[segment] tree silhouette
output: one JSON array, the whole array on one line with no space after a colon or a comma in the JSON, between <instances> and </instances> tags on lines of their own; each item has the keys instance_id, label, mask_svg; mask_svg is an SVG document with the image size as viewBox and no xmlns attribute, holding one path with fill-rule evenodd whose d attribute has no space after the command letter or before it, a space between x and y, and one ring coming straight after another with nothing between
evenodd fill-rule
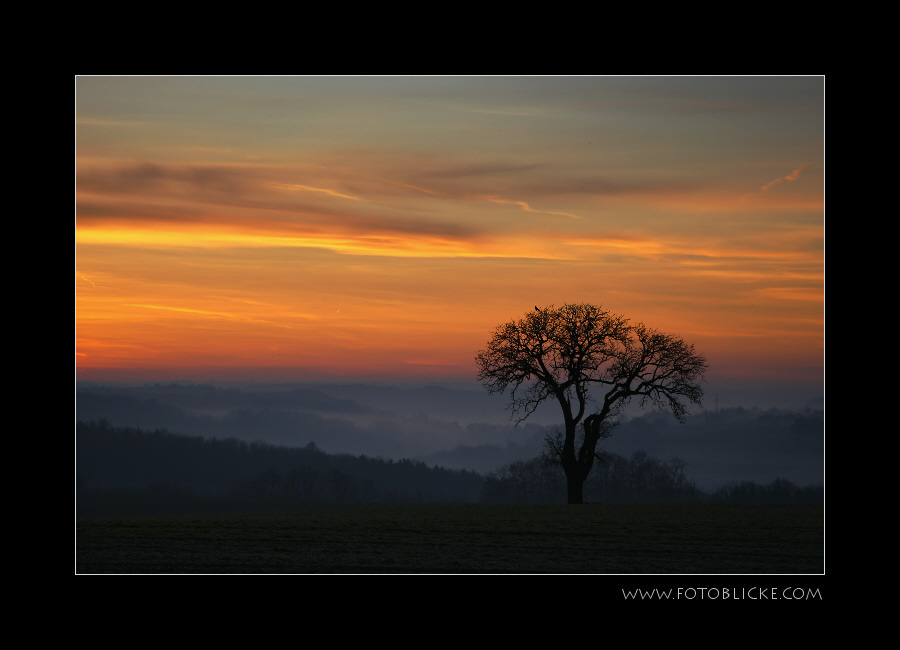
<instances>
[{"instance_id":1,"label":"tree silhouette","mask_svg":"<svg viewBox=\"0 0 900 650\"><path fill-rule=\"evenodd\" d=\"M490 394L501 393L511 387L509 408L517 423L527 418L543 400L556 399L563 412L565 431L547 439L549 457L561 465L567 477L568 503L583 503L583 485L596 459L604 459L597 447L599 441L610 436L622 409L634 396L640 399L640 405L670 410L680 422L684 422L688 403L700 404L703 392L699 384L708 366L706 359L680 338L663 334L642 324L632 325L624 318L590 304L566 304L559 308L551 306L528 313L521 319L498 326L485 349L476 356L478 378ZM584 432L578 434L579 422Z\"/></svg>"}]
</instances>

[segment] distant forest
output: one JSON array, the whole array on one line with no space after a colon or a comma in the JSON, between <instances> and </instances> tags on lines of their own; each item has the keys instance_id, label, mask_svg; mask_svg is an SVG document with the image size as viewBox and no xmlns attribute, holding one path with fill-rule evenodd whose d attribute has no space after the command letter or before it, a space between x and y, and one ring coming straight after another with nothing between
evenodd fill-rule
<instances>
[{"instance_id":1,"label":"distant forest","mask_svg":"<svg viewBox=\"0 0 900 650\"><path fill-rule=\"evenodd\" d=\"M561 418L559 412L537 413L516 427L502 401L482 390L435 386L397 386L330 383L270 385L149 384L138 386L78 385L76 392L76 420L83 422L106 420L112 426L154 431L165 430L188 436L264 443L291 448L303 448L313 441L322 452L374 458L407 458L450 469L475 471L484 476L513 463L542 455L545 437L558 430ZM708 493L729 482L749 480L768 485L778 476L800 485L824 483L824 412L820 410L786 411L733 407L697 412L681 425L671 415L641 411L625 416L603 448L628 459L641 450L656 459L682 458L692 479Z\"/></svg>"},{"instance_id":2,"label":"distant forest","mask_svg":"<svg viewBox=\"0 0 900 650\"><path fill-rule=\"evenodd\" d=\"M114 427L105 421L77 422L76 433L76 516L101 517L229 513L380 504L469 503L565 503L565 478L560 468L545 463L541 457L514 462L486 475L466 470L453 470L406 459L397 461L345 454L325 454L312 443L300 448L228 439L214 439L176 434L161 430ZM610 453L606 463L597 465L585 485L585 501L607 503L723 502L728 503L823 503L825 490L820 486L799 487L781 478L766 486L749 481L728 484L711 493L700 490L687 474L685 464L677 459L663 462L638 451L629 458Z\"/></svg>"}]
</instances>

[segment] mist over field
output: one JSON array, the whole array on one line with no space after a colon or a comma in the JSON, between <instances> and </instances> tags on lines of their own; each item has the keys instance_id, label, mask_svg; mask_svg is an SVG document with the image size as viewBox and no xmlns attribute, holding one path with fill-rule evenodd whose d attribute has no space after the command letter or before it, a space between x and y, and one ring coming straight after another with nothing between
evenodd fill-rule
<instances>
[{"instance_id":1,"label":"mist over field","mask_svg":"<svg viewBox=\"0 0 900 650\"><path fill-rule=\"evenodd\" d=\"M131 427L219 439L231 439L300 448L312 443L325 453L392 459L406 458L451 469L464 469L486 474L515 461L531 459L543 453L545 436L560 428L561 416L554 404L546 404L516 427L506 411L508 395L489 395L476 382L457 382L388 384L338 382L276 383L151 383L124 385L79 382L76 391L76 421L106 421L116 427ZM606 451L628 457L639 450L666 461L676 457L686 463L685 473L703 489L714 489L730 481L769 482L779 477L799 485L824 484L824 413L821 387L757 388L721 383L708 392L703 409L696 409L683 426L670 416L631 406L613 436L602 444Z\"/></svg>"}]
</instances>

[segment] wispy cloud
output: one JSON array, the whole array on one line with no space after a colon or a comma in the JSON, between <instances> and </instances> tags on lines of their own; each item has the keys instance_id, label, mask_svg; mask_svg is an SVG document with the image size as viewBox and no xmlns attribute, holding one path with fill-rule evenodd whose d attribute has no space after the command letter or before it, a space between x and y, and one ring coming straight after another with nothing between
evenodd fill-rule
<instances>
[{"instance_id":1,"label":"wispy cloud","mask_svg":"<svg viewBox=\"0 0 900 650\"><path fill-rule=\"evenodd\" d=\"M161 190L197 193L216 193L234 196L247 190L255 182L254 178L259 172L251 167L230 165L167 165L145 162L134 164L117 164L100 167L90 167L78 170L77 183L79 192L87 191L108 194L137 194L151 192L157 192Z\"/></svg>"},{"instance_id":2,"label":"wispy cloud","mask_svg":"<svg viewBox=\"0 0 900 650\"><path fill-rule=\"evenodd\" d=\"M517 205L527 212L552 215L565 216L577 219L581 219L581 217L577 215L563 212L538 210L532 208L528 203L521 201L502 199L495 196L481 196L476 198L494 203Z\"/></svg>"},{"instance_id":3,"label":"wispy cloud","mask_svg":"<svg viewBox=\"0 0 900 650\"><path fill-rule=\"evenodd\" d=\"M191 314L189 315L195 315L249 323L270 324L270 321L249 317L239 314L189 308L162 305L142 304L127 304L124 306ZM313 316L305 316L309 318L316 318Z\"/></svg>"},{"instance_id":4,"label":"wispy cloud","mask_svg":"<svg viewBox=\"0 0 900 650\"><path fill-rule=\"evenodd\" d=\"M340 193L331 189L323 188L319 188L298 184L271 183L272 186L280 189L323 193L330 196L356 201L361 201L361 198Z\"/></svg>"},{"instance_id":5,"label":"wispy cloud","mask_svg":"<svg viewBox=\"0 0 900 650\"><path fill-rule=\"evenodd\" d=\"M160 305L140 304L127 304L126 306L168 311L180 312L205 315L231 319L237 319L236 315L232 313L216 312L205 310Z\"/></svg>"},{"instance_id":6,"label":"wispy cloud","mask_svg":"<svg viewBox=\"0 0 900 650\"><path fill-rule=\"evenodd\" d=\"M792 182L798 178L802 172L806 170L810 165L805 165L802 167L794 170L789 174L783 177L775 179L772 181L761 187L761 191L766 192L773 187L785 181Z\"/></svg>"}]
</instances>

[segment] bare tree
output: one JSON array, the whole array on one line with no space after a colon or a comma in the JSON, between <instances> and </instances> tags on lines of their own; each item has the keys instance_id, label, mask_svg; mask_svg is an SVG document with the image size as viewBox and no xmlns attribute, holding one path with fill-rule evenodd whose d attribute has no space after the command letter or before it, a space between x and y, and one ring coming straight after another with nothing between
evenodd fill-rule
<instances>
[{"instance_id":1,"label":"bare tree","mask_svg":"<svg viewBox=\"0 0 900 650\"><path fill-rule=\"evenodd\" d=\"M563 413L565 431L547 439L548 455L563 467L567 478L568 503L583 503L583 485L596 459L604 457L597 447L599 441L610 436L622 408L633 398L638 398L641 405L670 410L680 422L684 422L688 403L700 404L703 392L699 384L708 366L706 359L680 338L663 334L642 324L630 325L626 319L590 304L566 304L559 308L551 306L528 313L522 319L499 326L485 349L475 357L479 368L478 378L491 395L511 388L509 409L517 424L527 418L543 400L556 399Z\"/></svg>"}]
</instances>

